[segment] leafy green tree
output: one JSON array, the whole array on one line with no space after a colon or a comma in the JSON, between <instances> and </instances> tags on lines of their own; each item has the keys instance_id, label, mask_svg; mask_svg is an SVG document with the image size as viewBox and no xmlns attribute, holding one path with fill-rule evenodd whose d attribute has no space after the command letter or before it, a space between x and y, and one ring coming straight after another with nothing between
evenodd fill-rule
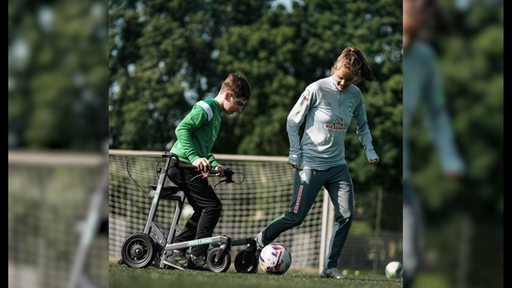
<instances>
[{"instance_id":1,"label":"leafy green tree","mask_svg":"<svg viewBox=\"0 0 512 288\"><path fill-rule=\"evenodd\" d=\"M82 2L78 3L61 3L54 5L45 1L36 1L26 5L25 1L9 1L9 69L8 80L9 84L8 111L9 147L34 149L101 150L101 140L108 138L106 92L108 71L104 64L107 60L104 50L106 42L106 17L104 7L97 3Z\"/></svg>"},{"instance_id":2,"label":"leafy green tree","mask_svg":"<svg viewBox=\"0 0 512 288\"><path fill-rule=\"evenodd\" d=\"M168 142L173 140L176 125L198 99L215 96L223 79L228 75L214 74L211 57L217 52L213 44L217 38L233 25L247 25L259 17L268 7L268 3L263 1L232 1L232 3L219 3L212 1L156 1L115 1L110 3L110 75L109 109L110 113L110 131L115 134L112 148L163 150Z\"/></svg>"},{"instance_id":3,"label":"leafy green tree","mask_svg":"<svg viewBox=\"0 0 512 288\"><path fill-rule=\"evenodd\" d=\"M440 256L437 262L440 270L451 286L464 286L464 282L471 287L503 287L503 236L504 190L504 136L504 80L503 76L504 60L504 16L503 1L469 1L465 7L452 5L450 1L443 1L442 12L451 25L452 30L442 29L430 36L438 53L440 69L445 90L445 97L452 123L456 142L466 166L466 174L460 182L444 178L440 169L440 161L439 156L431 144L431 140L419 123L411 138L413 150L411 156L414 166L413 179L424 208L426 232L427 240ZM461 251L460 247L465 245L466 250Z\"/></svg>"},{"instance_id":4,"label":"leafy green tree","mask_svg":"<svg viewBox=\"0 0 512 288\"><path fill-rule=\"evenodd\" d=\"M369 203L366 217L374 220L376 203L378 189L395 194L395 205L385 205L383 213L388 214L390 219L401 212L402 134L401 17L401 7L392 1L372 1L363 3L350 1L305 1L301 4L295 3L291 12L281 7L270 11L252 26L233 27L216 43L219 50L215 65L221 75L233 70L243 71L253 84L254 95L245 111L236 118L227 120L221 139L229 139L218 144L216 152L227 152L236 151L241 154L278 155L288 155L288 141L286 129L286 117L306 85L329 74L330 68L343 48L354 45L364 51L378 79L373 82L363 82L361 86L364 94L375 145L381 157L381 162L377 168L367 164L367 160L355 133L355 124L348 130L346 154L358 191L367 191L363 202ZM401 223L397 221L383 222L383 229L401 229ZM230 144L230 138L237 141Z\"/></svg>"},{"instance_id":5,"label":"leafy green tree","mask_svg":"<svg viewBox=\"0 0 512 288\"><path fill-rule=\"evenodd\" d=\"M401 196L401 92L402 88L401 65L401 2L388 0L360 1L318 0L294 1L291 10L270 1L235 1L217 3L212 1L177 1L167 2L152 0L148 1L116 1L110 3L110 83L109 104L111 148L164 150L167 143L173 140L175 127L196 100L214 97L227 74L234 71L243 73L251 84L253 95L244 112L236 117L225 117L214 153L235 153L253 155L287 155L289 145L286 130L286 117L307 84L330 74L330 68L343 49L348 46L355 46L363 51L377 79L372 82L363 82L360 86L364 94L375 145L381 157L379 169L367 164L363 150L352 125L348 134L346 153L358 190L368 192L367 197L376 199L378 189ZM389 229L401 230L401 223L389 221ZM389 212L391 217L401 213L400 208ZM375 212L370 212L369 217L373 220Z\"/></svg>"}]
</instances>

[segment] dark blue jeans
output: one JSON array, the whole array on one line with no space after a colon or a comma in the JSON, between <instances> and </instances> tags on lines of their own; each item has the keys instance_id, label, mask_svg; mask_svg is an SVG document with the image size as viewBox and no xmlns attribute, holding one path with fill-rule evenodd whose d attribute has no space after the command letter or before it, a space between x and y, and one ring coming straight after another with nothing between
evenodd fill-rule
<instances>
[{"instance_id":1,"label":"dark blue jeans","mask_svg":"<svg viewBox=\"0 0 512 288\"><path fill-rule=\"evenodd\" d=\"M337 267L337 263L346 240L351 226L354 208L354 201L353 184L346 164L322 170L308 169L297 170L295 173L294 188L290 208L285 214L276 218L266 227L260 233L263 244L266 245L272 241L285 231L301 224L304 220L312 206L318 193L323 186L327 191L334 206L335 217L333 231L329 245L329 252L324 264L324 268L332 268Z\"/></svg>"}]
</instances>

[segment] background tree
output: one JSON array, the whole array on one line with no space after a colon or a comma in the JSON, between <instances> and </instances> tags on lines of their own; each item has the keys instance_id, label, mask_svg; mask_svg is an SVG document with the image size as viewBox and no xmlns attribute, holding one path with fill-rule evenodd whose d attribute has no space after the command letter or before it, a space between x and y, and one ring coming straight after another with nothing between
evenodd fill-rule
<instances>
[{"instance_id":1,"label":"background tree","mask_svg":"<svg viewBox=\"0 0 512 288\"><path fill-rule=\"evenodd\" d=\"M411 130L413 180L424 208L425 220L425 239L428 244L426 254L436 256L437 260L425 259L425 267L436 267L440 278L450 287L503 287L503 252L504 172L503 165L504 145L503 138L504 82L503 76L504 60L503 1L439 1L441 17L432 22L435 33L427 36L436 49L445 90L445 96L455 135L456 142L466 166L466 175L460 182L442 177L439 155L432 148L430 135L426 134L422 123L418 121L417 130ZM451 26L439 26L443 19Z\"/></svg>"},{"instance_id":2,"label":"background tree","mask_svg":"<svg viewBox=\"0 0 512 288\"><path fill-rule=\"evenodd\" d=\"M108 87L108 71L105 66L107 58L104 51L107 33L104 24L106 20L106 8L98 3L62 3L54 6L46 1L34 1L29 4L24 1L9 1L9 14L8 97L8 123L9 147L37 149L67 149L91 151L100 151L101 146L100 142L108 137L108 128L107 98L103 96Z\"/></svg>"},{"instance_id":3,"label":"background tree","mask_svg":"<svg viewBox=\"0 0 512 288\"><path fill-rule=\"evenodd\" d=\"M214 148L217 153L238 153L260 155L286 155L288 146L284 126L286 114L306 84L326 74L336 55L347 45L355 45L363 50L377 76L377 81L362 83L370 122L381 157L381 169L374 169L365 164L357 139L352 136L347 137L347 152L356 185L369 194L359 201L372 202L377 188L400 196L401 160L400 140L401 114L401 1L294 1L290 9L271 1L140 1L130 0L110 1L107 8L98 2L28 1L8 1L8 148L83 150L99 150L103 139L110 133L112 148L163 150L172 137L175 126L196 100L213 96L227 72L238 70L247 74L255 92L247 110L237 118L226 119L222 131L224 141ZM504 203L503 142L503 0L491 1L441 1L442 8L457 30L456 36L436 35L442 73L457 140L468 168L466 180L458 184L439 180L439 162L425 134L413 134L417 156L416 179L429 221L430 234L444 248L439 254L452 256L445 264L446 277L452 279L460 272L455 270L460 243L440 236L461 232L461 219L469 219L473 232L468 239L475 250L469 250L468 271L474 286L498 287L503 278L502 231ZM482 261L486 269L475 269ZM449 239L462 239L460 233Z\"/></svg>"},{"instance_id":4,"label":"background tree","mask_svg":"<svg viewBox=\"0 0 512 288\"><path fill-rule=\"evenodd\" d=\"M377 79L372 82L361 82L360 87L364 93L375 146L381 157L379 169L368 165L353 124L348 131L346 153L358 190L368 192L368 207L375 207L378 189L396 195L391 205L385 205L391 215L401 214L401 96L401 3L389 0L357 2L352 1L316 0L293 2L291 9L272 1L242 1L234 3L206 1L115 1L110 3L110 86L109 101L111 148L151 150L165 150L167 142L174 141L174 128L197 100L214 97L227 74L236 70L246 75L252 87L253 96L244 112L234 118L226 117L213 153L236 153L248 155L287 155L289 146L286 128L286 118L291 108L307 85L320 78L330 75L330 68L343 49L348 46L355 46L363 51ZM392 229L401 230L401 223L391 221L382 224ZM372 220L376 209L368 209Z\"/></svg>"},{"instance_id":5,"label":"background tree","mask_svg":"<svg viewBox=\"0 0 512 288\"><path fill-rule=\"evenodd\" d=\"M215 96L225 75L215 74L211 59L216 52L214 41L233 25L247 25L259 18L268 7L268 3L263 1L235 1L227 2L178 0L170 1L149 0L151 1L115 1L110 3L110 44L110 91L109 95L110 129L117 136L110 147L119 148L161 150L165 149L165 145L174 138L174 129L179 121L197 100Z\"/></svg>"}]
</instances>

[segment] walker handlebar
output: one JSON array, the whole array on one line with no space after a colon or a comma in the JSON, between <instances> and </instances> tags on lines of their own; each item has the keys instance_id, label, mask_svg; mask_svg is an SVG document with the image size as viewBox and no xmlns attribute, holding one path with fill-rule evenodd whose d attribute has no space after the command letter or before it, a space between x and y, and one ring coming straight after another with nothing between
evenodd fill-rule
<instances>
[{"instance_id":1,"label":"walker handlebar","mask_svg":"<svg viewBox=\"0 0 512 288\"><path fill-rule=\"evenodd\" d=\"M190 163L181 162L176 154L167 152L166 152L161 156L164 158L172 158L176 159L176 162L172 165L177 168L189 169L193 169L198 170L198 168L192 164ZM228 167L224 167L224 176L226 179L220 182L232 183L234 182L232 178L235 173L236 175L236 172L235 172ZM216 176L218 172L214 169L213 168L206 171L202 171L203 175L203 178L207 178L207 177L212 175ZM241 174L243 173L239 173L237 174Z\"/></svg>"}]
</instances>

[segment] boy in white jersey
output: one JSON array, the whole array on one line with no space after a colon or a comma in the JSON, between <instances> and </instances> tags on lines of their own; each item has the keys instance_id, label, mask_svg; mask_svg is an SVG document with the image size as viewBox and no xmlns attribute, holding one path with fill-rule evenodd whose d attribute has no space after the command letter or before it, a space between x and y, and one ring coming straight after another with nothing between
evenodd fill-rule
<instances>
[{"instance_id":1,"label":"boy in white jersey","mask_svg":"<svg viewBox=\"0 0 512 288\"><path fill-rule=\"evenodd\" d=\"M343 279L344 277L337 268L337 263L344 245L352 222L354 207L354 197L353 186L345 158L344 139L353 118L358 126L356 132L363 146L369 163L374 164L378 163L379 157L372 144L372 138L367 120L364 100L360 89L354 85L362 79L373 80L373 75L361 51L356 48L349 47L344 49L331 68L331 75L308 85L289 114L287 120L287 129L290 145L289 162L295 171L294 187L290 209L284 214L275 219L257 235L256 240L259 249L270 243L283 232L301 224L307 215L321 187L325 187L334 206L335 218L332 237L329 246L329 251L321 276L327 278ZM299 129L306 120L304 132L301 139Z\"/></svg>"}]
</instances>

